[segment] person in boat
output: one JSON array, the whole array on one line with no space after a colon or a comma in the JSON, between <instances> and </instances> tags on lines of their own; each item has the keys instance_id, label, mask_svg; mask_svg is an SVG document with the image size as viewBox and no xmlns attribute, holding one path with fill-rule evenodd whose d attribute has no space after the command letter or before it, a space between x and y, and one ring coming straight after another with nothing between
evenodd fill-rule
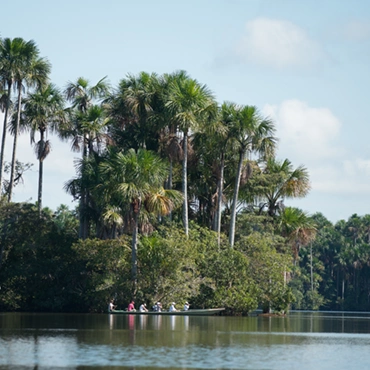
<instances>
[{"instance_id":1,"label":"person in boat","mask_svg":"<svg viewBox=\"0 0 370 370\"><path fill-rule=\"evenodd\" d=\"M136 311L135 307L134 303L135 304L134 300L132 300L128 306L127 311Z\"/></svg>"},{"instance_id":2,"label":"person in boat","mask_svg":"<svg viewBox=\"0 0 370 370\"><path fill-rule=\"evenodd\" d=\"M148 310L145 303L144 303L140 305L139 310L141 312L148 312Z\"/></svg>"},{"instance_id":3,"label":"person in boat","mask_svg":"<svg viewBox=\"0 0 370 370\"><path fill-rule=\"evenodd\" d=\"M153 307L153 311L156 312L161 312L162 310L162 306L160 302L157 302Z\"/></svg>"},{"instance_id":4,"label":"person in boat","mask_svg":"<svg viewBox=\"0 0 370 370\"><path fill-rule=\"evenodd\" d=\"M174 302L172 302L171 306L170 304L169 312L176 312L177 310L175 307L176 303Z\"/></svg>"},{"instance_id":5,"label":"person in boat","mask_svg":"<svg viewBox=\"0 0 370 370\"><path fill-rule=\"evenodd\" d=\"M190 304L187 302L185 302L183 310L186 311L188 311L190 307Z\"/></svg>"},{"instance_id":6,"label":"person in boat","mask_svg":"<svg viewBox=\"0 0 370 370\"><path fill-rule=\"evenodd\" d=\"M112 299L109 303L108 308L108 312L113 312L116 307L116 305L114 305L114 301Z\"/></svg>"}]
</instances>

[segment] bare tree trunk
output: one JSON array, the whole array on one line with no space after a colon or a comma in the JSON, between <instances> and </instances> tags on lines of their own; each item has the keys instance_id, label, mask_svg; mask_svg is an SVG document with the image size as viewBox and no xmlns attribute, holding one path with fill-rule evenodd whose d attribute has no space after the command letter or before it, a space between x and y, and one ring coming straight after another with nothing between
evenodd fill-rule
<instances>
[{"instance_id":1,"label":"bare tree trunk","mask_svg":"<svg viewBox=\"0 0 370 370\"><path fill-rule=\"evenodd\" d=\"M184 132L183 143L183 158L182 179L182 190L184 199L183 204L183 223L185 231L186 236L188 236L188 206L187 185L187 166L188 152L187 148L188 140L188 136L187 132Z\"/></svg>"},{"instance_id":2,"label":"bare tree trunk","mask_svg":"<svg viewBox=\"0 0 370 370\"><path fill-rule=\"evenodd\" d=\"M222 209L223 188L224 176L224 154L222 151L221 155L220 174L218 189L217 210L217 214L216 218L217 224L218 246L219 248L220 246L221 223Z\"/></svg>"},{"instance_id":3,"label":"bare tree trunk","mask_svg":"<svg viewBox=\"0 0 370 370\"><path fill-rule=\"evenodd\" d=\"M22 98L21 93L22 87L20 83L18 90L18 101L17 118L14 136L13 147L12 159L11 166L11 171L9 187L8 201L11 202L12 200L12 193L14 185L15 170L16 164L16 153L19 130L20 121L21 107Z\"/></svg>"},{"instance_id":4,"label":"bare tree trunk","mask_svg":"<svg viewBox=\"0 0 370 370\"><path fill-rule=\"evenodd\" d=\"M39 216L41 216L42 204L42 196L43 178L43 159L39 159L39 175L38 194L38 210Z\"/></svg>"},{"instance_id":5,"label":"bare tree trunk","mask_svg":"<svg viewBox=\"0 0 370 370\"><path fill-rule=\"evenodd\" d=\"M81 196L79 204L79 238L83 239L84 241L88 236L88 224L86 215L87 197L87 192L82 186L81 191ZM83 150L82 157L83 161L84 161L86 160L88 151L87 148L87 141L85 136L84 135ZM82 170L82 176L84 176L84 168ZM85 163L83 162L83 168L84 166L85 168Z\"/></svg>"},{"instance_id":6,"label":"bare tree trunk","mask_svg":"<svg viewBox=\"0 0 370 370\"><path fill-rule=\"evenodd\" d=\"M234 190L232 207L231 212L230 228L229 235L229 242L231 247L232 247L234 246L235 236L236 212L237 202L238 198L242 168L244 153L241 151L239 155L239 160L237 172L235 182Z\"/></svg>"},{"instance_id":7,"label":"bare tree trunk","mask_svg":"<svg viewBox=\"0 0 370 370\"><path fill-rule=\"evenodd\" d=\"M310 243L310 266L311 282L311 291L313 294L313 271L312 254L312 243Z\"/></svg>"},{"instance_id":8,"label":"bare tree trunk","mask_svg":"<svg viewBox=\"0 0 370 370\"><path fill-rule=\"evenodd\" d=\"M132 238L132 248L131 265L131 269L132 285L133 293L132 295L135 299L137 288L137 267L138 263L137 258L137 249L138 227L138 221L139 211L137 212L136 213L134 209L134 217L133 215L134 224Z\"/></svg>"},{"instance_id":9,"label":"bare tree trunk","mask_svg":"<svg viewBox=\"0 0 370 370\"><path fill-rule=\"evenodd\" d=\"M7 130L7 125L8 115L10 103L10 95L12 83L8 83L8 87L7 94L8 94L4 118L3 129L1 145L0 160L0 196L1 194L3 178L4 155L5 151L5 146Z\"/></svg>"},{"instance_id":10,"label":"bare tree trunk","mask_svg":"<svg viewBox=\"0 0 370 370\"><path fill-rule=\"evenodd\" d=\"M42 204L42 197L43 177L43 153L45 149L44 146L45 145L44 138L44 131L40 129L40 145L42 145L41 151L42 151L41 155L39 157L39 170L38 189L38 210L39 216L41 216Z\"/></svg>"}]
</instances>

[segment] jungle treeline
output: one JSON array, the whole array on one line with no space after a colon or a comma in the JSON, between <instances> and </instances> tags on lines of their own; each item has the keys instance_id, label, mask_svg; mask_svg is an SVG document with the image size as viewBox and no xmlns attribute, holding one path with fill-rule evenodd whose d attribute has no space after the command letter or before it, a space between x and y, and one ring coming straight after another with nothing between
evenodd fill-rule
<instances>
[{"instance_id":1,"label":"jungle treeline","mask_svg":"<svg viewBox=\"0 0 370 370\"><path fill-rule=\"evenodd\" d=\"M370 216L353 216L334 225L319 213L312 215L285 204L287 199L307 196L310 190L309 171L302 165L295 167L289 159L276 158L277 139L273 120L263 116L255 106L217 101L209 88L181 70L162 75L144 72L123 77L115 87L105 77L93 84L83 76L59 89L50 80L51 63L41 56L36 43L19 38L0 38L0 108L4 114L0 158L0 311L84 312L104 312L111 298L119 308L125 308L131 299L149 306L160 300L165 307L174 300L179 306L188 300L193 308L225 307L228 314L246 314L260 307L266 312L285 312L290 309L369 310L370 306L369 270ZM70 143L72 149L81 154L76 164L76 176L60 186L79 204L73 211L61 204L55 212L43 206L42 199L44 169L42 164L52 153L48 132ZM17 140L20 134L29 134L38 162L38 187L37 202L14 203L11 196L31 164L17 161ZM13 150L11 161L6 163L4 153L10 137Z\"/></svg>"}]
</instances>

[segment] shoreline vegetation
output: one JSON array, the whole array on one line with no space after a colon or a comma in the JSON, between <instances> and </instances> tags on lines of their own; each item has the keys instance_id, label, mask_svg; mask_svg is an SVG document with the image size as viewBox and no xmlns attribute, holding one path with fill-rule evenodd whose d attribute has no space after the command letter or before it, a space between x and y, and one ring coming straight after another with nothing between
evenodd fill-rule
<instances>
[{"instance_id":1,"label":"shoreline vegetation","mask_svg":"<svg viewBox=\"0 0 370 370\"><path fill-rule=\"evenodd\" d=\"M247 314L259 308L269 316L291 309L370 310L370 215L351 217L333 224L320 213L309 215L302 210L288 206L289 199L306 197L310 190L309 170L303 165L295 167L289 159L275 157L277 141L275 123L268 117L263 117L256 106L217 101L209 88L183 71L161 74L142 72L137 75L126 74L116 86L111 86L106 76L94 84L83 76L59 89L50 80L51 63L41 55L36 43L18 38L0 38L0 108L3 114L0 161L0 311L67 312L106 312L108 301L124 310L131 300L150 307L158 300L167 307L173 300L180 306L189 301L192 308L224 307L229 315ZM79 204L73 211L61 204L55 212L42 205L44 164L52 155L48 132L56 133L60 140L68 141L81 158L76 163L76 176L60 186ZM30 136L38 163L38 190L36 203L14 203L11 196L32 164L17 161L17 138L25 134ZM6 145L13 145L12 160L5 162L4 154Z\"/></svg>"}]
</instances>

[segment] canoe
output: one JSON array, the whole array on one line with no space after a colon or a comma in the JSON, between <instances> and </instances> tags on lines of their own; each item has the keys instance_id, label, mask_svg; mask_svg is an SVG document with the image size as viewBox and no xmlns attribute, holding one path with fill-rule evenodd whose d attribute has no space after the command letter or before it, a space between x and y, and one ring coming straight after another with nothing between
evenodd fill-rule
<instances>
[{"instance_id":1,"label":"canoe","mask_svg":"<svg viewBox=\"0 0 370 370\"><path fill-rule=\"evenodd\" d=\"M114 310L107 313L113 314L136 315L166 315L189 316L210 316L218 314L226 309L224 308L212 308L210 309L190 309L186 311L172 311L174 312L164 311L158 312L152 311L144 312L136 311L118 310Z\"/></svg>"}]
</instances>

